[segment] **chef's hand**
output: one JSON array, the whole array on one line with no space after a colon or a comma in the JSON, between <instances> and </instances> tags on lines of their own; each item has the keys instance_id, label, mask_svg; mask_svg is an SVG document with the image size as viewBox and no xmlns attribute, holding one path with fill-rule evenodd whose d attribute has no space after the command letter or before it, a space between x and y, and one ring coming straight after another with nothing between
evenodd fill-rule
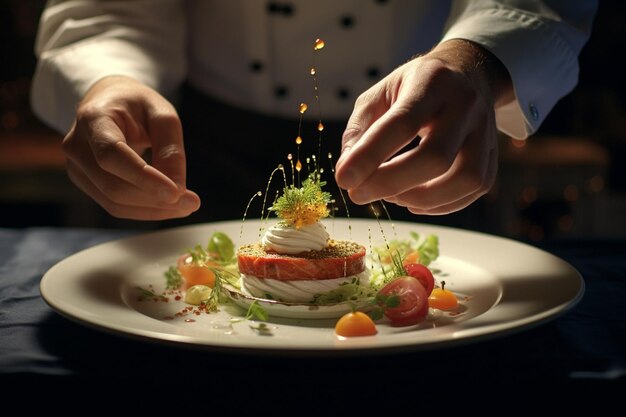
<instances>
[{"instance_id":1,"label":"chef's hand","mask_svg":"<svg viewBox=\"0 0 626 417\"><path fill-rule=\"evenodd\" d=\"M512 100L513 92L508 74L500 62L485 50L470 42L462 40L450 40L439 45L427 54L405 63L360 96L357 100L342 139L342 153L336 164L336 180L339 186L347 190L352 201L359 205L378 200L388 201L404 207L414 214L444 214L460 210L475 201L492 187L497 174L498 148L494 105ZM419 145L407 146L419 136Z\"/></svg>"},{"instance_id":2,"label":"chef's hand","mask_svg":"<svg viewBox=\"0 0 626 417\"><path fill-rule=\"evenodd\" d=\"M63 141L63 150L66 156L68 175L74 183L113 216L140 220L158 220L188 216L199 208L200 200L196 194L186 189L186 166L181 123L173 106L155 91L132 79L117 76L104 78L92 86L78 106L75 123ZM141 156L151 149L151 163L146 162Z\"/></svg>"}]
</instances>

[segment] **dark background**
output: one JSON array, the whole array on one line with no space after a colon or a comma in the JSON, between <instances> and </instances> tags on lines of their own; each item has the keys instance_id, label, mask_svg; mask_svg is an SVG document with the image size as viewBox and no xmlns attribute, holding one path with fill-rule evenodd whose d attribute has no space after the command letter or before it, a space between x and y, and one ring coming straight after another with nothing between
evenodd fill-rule
<instances>
[{"instance_id":1,"label":"dark background","mask_svg":"<svg viewBox=\"0 0 626 417\"><path fill-rule=\"evenodd\" d=\"M432 217L412 216L415 221L451 225L537 242L554 237L626 236L626 109L621 52L625 50L625 2L605 1L600 3L591 38L581 54L580 83L574 91L560 101L537 133L525 143L502 137L500 172L497 184L491 192L469 208L453 215ZM33 46L38 20L44 1L0 0L0 209L0 227L56 226L153 229L170 226L172 222L148 223L114 219L74 187L67 178L64 168L64 159L60 149L61 136L42 125L31 113L28 95L35 64ZM410 218L400 214L401 219Z\"/></svg>"}]
</instances>

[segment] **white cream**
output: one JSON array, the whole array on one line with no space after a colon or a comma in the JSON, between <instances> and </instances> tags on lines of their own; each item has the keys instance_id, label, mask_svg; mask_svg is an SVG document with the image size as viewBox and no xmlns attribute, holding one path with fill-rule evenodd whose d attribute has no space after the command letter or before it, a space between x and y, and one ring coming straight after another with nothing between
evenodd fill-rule
<instances>
[{"instance_id":1,"label":"white cream","mask_svg":"<svg viewBox=\"0 0 626 417\"><path fill-rule=\"evenodd\" d=\"M263 247L267 250L271 250L280 254L296 254L311 251L320 251L328 246L329 236L324 225L319 222L312 224L303 226L298 229L293 226L281 222L266 230L262 240Z\"/></svg>"},{"instance_id":2,"label":"white cream","mask_svg":"<svg viewBox=\"0 0 626 417\"><path fill-rule=\"evenodd\" d=\"M273 279L263 279L248 275L242 274L241 279L242 290L246 293L255 297L262 298L271 298L279 301L305 303L312 301L315 295L322 294L338 288L341 284L352 281L354 277L357 277L362 285L368 285L370 276L370 271L366 269L362 272L354 276L322 280L294 280L284 281Z\"/></svg>"}]
</instances>

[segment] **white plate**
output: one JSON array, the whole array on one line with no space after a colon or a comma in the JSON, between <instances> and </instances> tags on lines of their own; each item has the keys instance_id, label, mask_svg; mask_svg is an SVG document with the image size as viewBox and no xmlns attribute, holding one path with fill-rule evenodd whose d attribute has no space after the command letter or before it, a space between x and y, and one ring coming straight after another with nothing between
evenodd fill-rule
<instances>
[{"instance_id":1,"label":"white plate","mask_svg":"<svg viewBox=\"0 0 626 417\"><path fill-rule=\"evenodd\" d=\"M445 276L436 276L437 280L445 279L448 287L457 293L467 295L469 300L463 302L463 314L445 314L438 320L408 327L392 327L383 323L378 325L378 335L345 339L337 337L334 332L335 319L302 319L272 318L267 325L270 335L260 334L257 322L242 320L232 323L231 318L242 318L243 310L234 305L223 307L219 313L195 315L174 316L186 305L180 301L156 302L140 299L137 287L148 288L151 284L157 293L164 288L164 272L182 252L200 243L204 246L213 232L220 231L228 234L237 246L258 240L263 223L257 220L222 222L175 228L105 243L82 251L63 260L51 268L43 277L40 286L42 296L51 307L71 319L104 330L138 338L203 347L264 351L321 352L370 351L398 349L417 349L469 342L537 325L566 311L578 302L584 291L584 280L572 266L551 254L515 241L484 234L451 228L404 222L391 223L362 219L325 221L332 238L356 240L369 248L395 238L407 238L412 230L423 236L433 233L439 236L440 256L431 266L442 271Z\"/></svg>"}]
</instances>

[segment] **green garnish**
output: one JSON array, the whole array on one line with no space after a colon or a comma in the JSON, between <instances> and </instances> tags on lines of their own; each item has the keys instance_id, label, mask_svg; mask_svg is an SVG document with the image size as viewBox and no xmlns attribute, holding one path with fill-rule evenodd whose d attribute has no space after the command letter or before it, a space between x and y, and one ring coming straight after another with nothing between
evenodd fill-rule
<instances>
[{"instance_id":1,"label":"green garnish","mask_svg":"<svg viewBox=\"0 0 626 417\"><path fill-rule=\"evenodd\" d=\"M423 265L427 266L433 261L437 259L439 255L438 238L436 235L428 235L422 243L418 246L417 250L420 254L420 261ZM417 233L411 232L411 236L413 237L415 241L419 241L419 236Z\"/></svg>"},{"instance_id":2,"label":"green garnish","mask_svg":"<svg viewBox=\"0 0 626 417\"><path fill-rule=\"evenodd\" d=\"M438 239L437 235L428 235L422 239L418 233L410 232L410 239L401 240L397 239L391 241L387 244L378 246L373 248L371 258L374 266L371 282L372 287L379 289L399 276L406 275L403 265L405 261L420 263L426 266L438 258L439 254Z\"/></svg>"},{"instance_id":3,"label":"green garnish","mask_svg":"<svg viewBox=\"0 0 626 417\"><path fill-rule=\"evenodd\" d=\"M283 189L283 193L268 210L275 212L278 217L288 224L299 228L305 225L313 224L328 216L330 212L327 206L332 200L331 194L321 189L327 183L321 180L318 171L313 171L303 183L301 187L296 187L293 185L287 186Z\"/></svg>"},{"instance_id":4,"label":"green garnish","mask_svg":"<svg viewBox=\"0 0 626 417\"><path fill-rule=\"evenodd\" d=\"M226 263L232 263L235 259L235 252L234 245L232 241L229 236L224 233L220 232L215 232L209 240L207 247L208 252L212 255L212 260L217 260Z\"/></svg>"},{"instance_id":5,"label":"green garnish","mask_svg":"<svg viewBox=\"0 0 626 417\"><path fill-rule=\"evenodd\" d=\"M255 318L262 321L266 321L268 319L269 315L265 309L259 304L257 300L256 300L251 303L248 309L245 319L248 320Z\"/></svg>"},{"instance_id":6,"label":"green garnish","mask_svg":"<svg viewBox=\"0 0 626 417\"><path fill-rule=\"evenodd\" d=\"M259 335L266 336L272 336L273 334L269 326L265 323L259 323L258 326L249 326L251 329L257 331Z\"/></svg>"},{"instance_id":7,"label":"green garnish","mask_svg":"<svg viewBox=\"0 0 626 417\"><path fill-rule=\"evenodd\" d=\"M183 279L181 274L176 266L170 266L165 273L166 283L166 289L178 289L182 285Z\"/></svg>"},{"instance_id":8,"label":"green garnish","mask_svg":"<svg viewBox=\"0 0 626 417\"><path fill-rule=\"evenodd\" d=\"M234 245L231 239L225 234L221 232L216 232L211 235L206 248L199 244L198 244L193 248L186 251L192 257L192 262L201 265L209 263L215 264L216 263L224 266L232 264L236 262L235 251Z\"/></svg>"},{"instance_id":9,"label":"green garnish","mask_svg":"<svg viewBox=\"0 0 626 417\"><path fill-rule=\"evenodd\" d=\"M134 288L140 291L141 295L140 294L141 299L150 298L156 298L162 301L168 301L168 297L165 296L161 294L156 294L156 293L152 291L139 286L138 286Z\"/></svg>"},{"instance_id":10,"label":"green garnish","mask_svg":"<svg viewBox=\"0 0 626 417\"><path fill-rule=\"evenodd\" d=\"M231 272L225 269L216 267L209 267L215 273L215 284L208 299L203 302L207 312L214 312L219 310L219 306L221 302L227 300L227 298L224 294L223 283L226 282L232 286L233 281L238 280L238 276L236 276Z\"/></svg>"},{"instance_id":11,"label":"green garnish","mask_svg":"<svg viewBox=\"0 0 626 417\"><path fill-rule=\"evenodd\" d=\"M372 320L376 321L382 318L384 314L384 310L387 308L393 308L398 307L400 303L400 299L398 295L389 295L377 294L374 300L375 305L368 313Z\"/></svg>"},{"instance_id":12,"label":"green garnish","mask_svg":"<svg viewBox=\"0 0 626 417\"><path fill-rule=\"evenodd\" d=\"M316 294L312 300L312 304L321 305L330 304L334 304L346 301L354 301L365 300L374 296L375 290L368 285L362 285L357 277L354 277L351 281L341 284L336 289L320 294Z\"/></svg>"}]
</instances>

